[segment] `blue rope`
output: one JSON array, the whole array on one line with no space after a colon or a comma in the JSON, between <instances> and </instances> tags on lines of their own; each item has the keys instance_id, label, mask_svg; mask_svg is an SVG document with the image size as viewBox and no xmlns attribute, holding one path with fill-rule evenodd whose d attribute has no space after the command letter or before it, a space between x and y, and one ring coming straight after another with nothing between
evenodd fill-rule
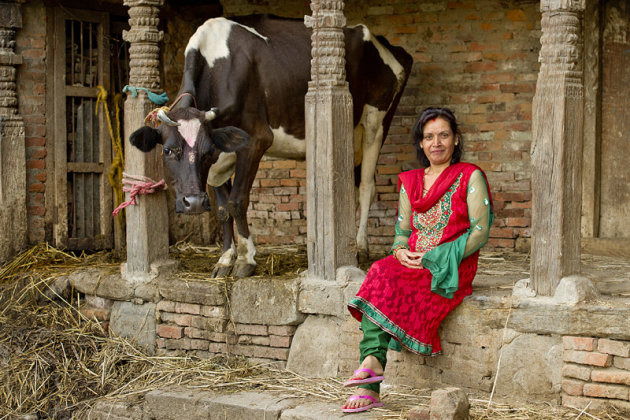
<instances>
[{"instance_id":1,"label":"blue rope","mask_svg":"<svg viewBox=\"0 0 630 420\"><path fill-rule=\"evenodd\" d=\"M129 91L131 91L132 97L136 98L138 94L137 90L141 90L145 91L150 101L157 105L163 105L168 102L168 98L166 92L163 92L159 95L154 93L143 87L138 87L126 85L123 89L123 93Z\"/></svg>"}]
</instances>

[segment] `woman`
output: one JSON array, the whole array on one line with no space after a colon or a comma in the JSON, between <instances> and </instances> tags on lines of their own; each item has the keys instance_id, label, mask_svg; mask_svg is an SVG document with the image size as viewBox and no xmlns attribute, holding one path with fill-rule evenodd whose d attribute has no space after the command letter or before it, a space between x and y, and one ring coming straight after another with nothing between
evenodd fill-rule
<instances>
[{"instance_id":1,"label":"woman","mask_svg":"<svg viewBox=\"0 0 630 420\"><path fill-rule=\"evenodd\" d=\"M379 385L383 378L388 346L398 350L402 346L413 352L424 355L435 355L441 352L438 329L441 322L451 310L461 303L464 297L472 293L472 282L477 269L478 250L487 242L493 217L491 200L484 173L477 166L460 162L462 151L462 138L454 115L448 108L427 108L420 115L414 127L413 134L418 158L424 168L401 173L398 182L400 192L396 233L390 256L376 262L371 267L357 295L349 304L350 313L360 322L364 336L360 344L360 367L344 385L359 387L343 407L343 412L359 412L382 406L379 397Z\"/></svg>"}]
</instances>

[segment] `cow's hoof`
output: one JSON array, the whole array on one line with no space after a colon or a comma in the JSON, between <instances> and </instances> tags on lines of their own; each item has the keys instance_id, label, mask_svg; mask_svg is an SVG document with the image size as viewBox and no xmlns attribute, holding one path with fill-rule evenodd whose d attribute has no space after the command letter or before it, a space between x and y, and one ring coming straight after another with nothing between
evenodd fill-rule
<instances>
[{"instance_id":1,"label":"cow's hoof","mask_svg":"<svg viewBox=\"0 0 630 420\"><path fill-rule=\"evenodd\" d=\"M215 266L212 272L211 277L214 278L219 278L226 277L229 273L231 269L231 266Z\"/></svg>"},{"instance_id":2,"label":"cow's hoof","mask_svg":"<svg viewBox=\"0 0 630 420\"><path fill-rule=\"evenodd\" d=\"M357 254L358 265L359 264L364 264L368 262L369 260L369 255L367 251L365 250L359 250Z\"/></svg>"},{"instance_id":3,"label":"cow's hoof","mask_svg":"<svg viewBox=\"0 0 630 420\"><path fill-rule=\"evenodd\" d=\"M233 274L233 276L237 278L243 278L251 276L255 271L256 267L256 265L250 264L239 264L234 267Z\"/></svg>"}]
</instances>

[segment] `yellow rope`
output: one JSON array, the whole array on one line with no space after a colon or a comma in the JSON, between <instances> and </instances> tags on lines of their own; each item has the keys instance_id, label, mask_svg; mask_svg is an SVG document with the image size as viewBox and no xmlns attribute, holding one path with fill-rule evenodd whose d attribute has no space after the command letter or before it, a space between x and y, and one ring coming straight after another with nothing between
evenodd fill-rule
<instances>
[{"instance_id":1,"label":"yellow rope","mask_svg":"<svg viewBox=\"0 0 630 420\"><path fill-rule=\"evenodd\" d=\"M124 200L124 195L122 187L122 180L124 165L124 159L122 146L122 142L120 134L120 108L119 104L122 97L121 93L114 96L115 117L117 126L115 132L113 128L107 103L107 91L100 85L96 87L99 91L96 104L96 114L98 114L98 105L100 101L102 103L108 124L108 128L114 152L114 156L108 172L108 180L114 192L115 200L115 207L119 206ZM116 219L119 224L121 230L124 231L125 225L124 216Z\"/></svg>"}]
</instances>

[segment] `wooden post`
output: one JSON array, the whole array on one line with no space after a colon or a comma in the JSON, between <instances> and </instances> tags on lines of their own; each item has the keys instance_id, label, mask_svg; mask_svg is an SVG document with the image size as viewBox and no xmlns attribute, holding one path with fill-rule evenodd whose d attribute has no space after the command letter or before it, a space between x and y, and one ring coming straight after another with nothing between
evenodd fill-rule
<instances>
[{"instance_id":1,"label":"wooden post","mask_svg":"<svg viewBox=\"0 0 630 420\"><path fill-rule=\"evenodd\" d=\"M313 29L312 42L311 79L305 101L306 154L307 170L307 230L309 277L334 281L337 268L346 265L356 265L356 244L355 207L353 177L353 123L352 100L345 74L345 46L343 28L346 22L343 12L344 5L343 1L313 0L310 5L314 16L305 18L305 24Z\"/></svg>"},{"instance_id":2,"label":"wooden post","mask_svg":"<svg viewBox=\"0 0 630 420\"><path fill-rule=\"evenodd\" d=\"M129 273L148 273L153 262L168 259L168 217L166 195L163 191L151 194L138 196L136 205L126 207L127 265L125 270ZM123 32L123 38L130 43L130 86L147 88L154 91L160 88L159 55L159 44L164 34L157 29L159 21L158 14L164 0L125 0L124 5L129 6L129 22L131 30ZM144 125L144 118L156 105L151 102L142 90L135 99L129 94L124 105L125 167L125 172L134 175L142 175L158 181L164 177L162 158L159 148L149 153L144 153L129 144L129 137L132 132Z\"/></svg>"},{"instance_id":3,"label":"wooden post","mask_svg":"<svg viewBox=\"0 0 630 420\"><path fill-rule=\"evenodd\" d=\"M541 64L533 105L532 182L533 199L532 216L531 283L537 294L549 296L553 294L562 277L580 273L580 218L581 214L583 122L584 107L581 52L582 44L581 15L584 9L584 0L541 0L542 20L542 44L539 60Z\"/></svg>"},{"instance_id":4,"label":"wooden post","mask_svg":"<svg viewBox=\"0 0 630 420\"><path fill-rule=\"evenodd\" d=\"M16 80L17 65L22 64L22 56L15 54L15 38L16 30L22 27L21 3L25 0L0 2L0 83L2 87L0 91L0 226L4 232L0 237L0 262L3 262L26 246L27 240L26 191L26 164L24 122L18 111L18 104Z\"/></svg>"}]
</instances>

